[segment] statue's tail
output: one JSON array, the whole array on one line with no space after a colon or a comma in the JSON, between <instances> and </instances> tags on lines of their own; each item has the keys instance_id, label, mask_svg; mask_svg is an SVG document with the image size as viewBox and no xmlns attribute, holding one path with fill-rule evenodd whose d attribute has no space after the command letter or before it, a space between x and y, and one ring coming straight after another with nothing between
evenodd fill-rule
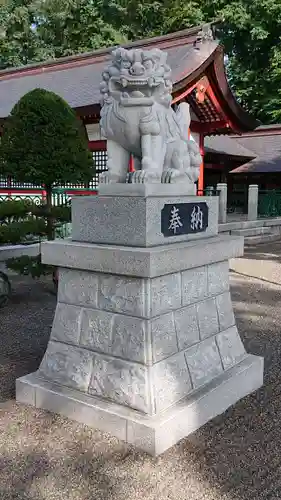
<instances>
[{"instance_id":1,"label":"statue's tail","mask_svg":"<svg viewBox=\"0 0 281 500\"><path fill-rule=\"evenodd\" d=\"M188 132L190 125L191 118L190 117L190 111L189 104L185 102L183 102L179 104L179 105L176 112L177 121L179 126L182 138L186 140L188 139Z\"/></svg>"}]
</instances>

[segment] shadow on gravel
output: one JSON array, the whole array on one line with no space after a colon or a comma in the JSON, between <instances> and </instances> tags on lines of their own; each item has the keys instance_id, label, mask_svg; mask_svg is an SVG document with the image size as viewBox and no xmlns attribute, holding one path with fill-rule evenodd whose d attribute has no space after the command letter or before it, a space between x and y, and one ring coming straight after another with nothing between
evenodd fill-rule
<instances>
[{"instance_id":1,"label":"shadow on gravel","mask_svg":"<svg viewBox=\"0 0 281 500\"><path fill-rule=\"evenodd\" d=\"M56 301L56 297L50 293L52 289L48 282L37 281L29 278L19 278L17 277L12 279L12 284L13 294L10 303L0 310L0 403L15 397L15 382L16 378L36 370L45 352L49 337L55 309Z\"/></svg>"},{"instance_id":2,"label":"shadow on gravel","mask_svg":"<svg viewBox=\"0 0 281 500\"><path fill-rule=\"evenodd\" d=\"M281 408L281 317L280 313L281 299L280 290L244 278L234 277L232 281L232 293L239 330L248 352L265 356L265 384L263 388L239 402L225 413L203 427L189 439L184 440L160 457L153 459L97 431L91 430L44 412L36 413L36 433L34 422L14 424L22 426L20 430L15 429L14 442L8 446L0 462L0 499L57 500L72 498L82 500L136 500L275 500L281 497L281 434L280 430ZM12 374L0 375L2 394L10 395L16 376L36 369L48 340L56 300L43 292L40 313L38 313L38 299L33 310L32 301L22 307L21 318L11 310L1 321L2 350L0 356L0 366L3 371L3 360L8 372L13 365ZM25 414L27 419L33 410L28 409Z\"/></svg>"},{"instance_id":3,"label":"shadow on gravel","mask_svg":"<svg viewBox=\"0 0 281 500\"><path fill-rule=\"evenodd\" d=\"M87 456L84 449L75 449L75 451L69 451L67 456L63 460L63 470L61 467L61 457L51 459L46 451L41 452L19 453L15 456L5 457L0 457L0 468L3 472L1 483L0 498L4 500L41 500L49 498L56 499L67 499L71 498L87 500L99 499L108 500L115 498L120 498L118 491L121 485L121 477L119 484L116 484L113 479L107 472L109 466L113 468L118 467L118 462L114 458L107 457L94 461L92 456ZM49 496L48 491L51 487L56 493Z\"/></svg>"},{"instance_id":4,"label":"shadow on gravel","mask_svg":"<svg viewBox=\"0 0 281 500\"><path fill-rule=\"evenodd\" d=\"M281 321L280 315L281 295L279 290L273 290L263 285L244 280L239 283L236 279L232 285L232 294L239 331L248 352L265 357L265 384L259 391L245 398L227 411L224 415L218 417L206 425L193 436L191 440L196 449L195 454L202 465L200 471L202 479L209 482L210 486L220 492L219 498L247 500L274 500L281 497L281 436L280 429L281 407ZM180 446L189 448L187 440Z\"/></svg>"},{"instance_id":5,"label":"shadow on gravel","mask_svg":"<svg viewBox=\"0 0 281 500\"><path fill-rule=\"evenodd\" d=\"M246 247L243 259L256 260L269 260L277 263L281 262L281 256L280 252L281 248L281 239L277 242L269 243L265 243L258 245L255 247Z\"/></svg>"}]
</instances>

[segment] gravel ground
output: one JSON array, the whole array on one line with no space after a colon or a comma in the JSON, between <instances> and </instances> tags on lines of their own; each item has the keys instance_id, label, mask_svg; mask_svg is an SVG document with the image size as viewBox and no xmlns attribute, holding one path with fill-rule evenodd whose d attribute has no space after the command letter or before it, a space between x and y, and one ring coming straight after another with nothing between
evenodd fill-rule
<instances>
[{"instance_id":1,"label":"gravel ground","mask_svg":"<svg viewBox=\"0 0 281 500\"><path fill-rule=\"evenodd\" d=\"M44 352L49 334L56 300L49 292L51 284L16 278L13 287L15 291L11 304L0 311L0 430L0 499L11 500L25 499L34 500L203 500L273 500L281 498L281 436L280 429L281 407L281 378L280 374L281 334L281 285L281 250L278 244L268 247L262 246L248 250L245 259L232 263L232 267L239 266L238 273L233 273L231 279L233 297L238 325L248 352L265 356L265 385L261 390L240 402L196 433L156 459L140 453L108 435L43 411L15 404L14 399L14 384L15 378L36 369ZM262 267L264 272L262 276L257 273Z\"/></svg>"}]
</instances>

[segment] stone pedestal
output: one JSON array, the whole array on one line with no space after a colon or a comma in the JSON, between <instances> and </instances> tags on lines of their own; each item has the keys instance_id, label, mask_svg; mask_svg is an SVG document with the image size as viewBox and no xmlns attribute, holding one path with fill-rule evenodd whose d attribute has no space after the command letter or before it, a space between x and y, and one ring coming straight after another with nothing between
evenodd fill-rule
<instances>
[{"instance_id":1,"label":"stone pedestal","mask_svg":"<svg viewBox=\"0 0 281 500\"><path fill-rule=\"evenodd\" d=\"M77 198L73 200L73 238L77 241L61 240L42 244L43 262L60 267L58 300L51 336L46 353L37 372L17 380L17 401L44 408L106 431L154 455L159 454L243 397L263 385L263 359L246 353L236 327L229 290L229 276L228 259L243 255L243 237L217 236L218 202L216 197L198 198L184 194L177 195L157 192L152 187L138 186L130 197L124 190L129 186L104 187L103 196ZM172 206L185 203L207 203L209 218L207 230L198 233L164 236L161 227L161 211L168 205Z\"/></svg>"}]
</instances>

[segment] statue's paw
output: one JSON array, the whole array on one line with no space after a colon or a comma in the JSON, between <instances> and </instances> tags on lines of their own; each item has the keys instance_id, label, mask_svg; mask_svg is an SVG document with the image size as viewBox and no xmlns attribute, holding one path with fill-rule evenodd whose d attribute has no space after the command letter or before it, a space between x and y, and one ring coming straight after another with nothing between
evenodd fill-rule
<instances>
[{"instance_id":1,"label":"statue's paw","mask_svg":"<svg viewBox=\"0 0 281 500\"><path fill-rule=\"evenodd\" d=\"M190 163L191 167L196 168L200 167L200 166L202 162L202 158L200 154L195 155L191 156L190 157Z\"/></svg>"},{"instance_id":2,"label":"statue's paw","mask_svg":"<svg viewBox=\"0 0 281 500\"><path fill-rule=\"evenodd\" d=\"M190 164L195 167L200 166L202 162L202 157L200 153L200 150L198 146L195 142L190 140L188 143L188 152Z\"/></svg>"},{"instance_id":3,"label":"statue's paw","mask_svg":"<svg viewBox=\"0 0 281 500\"><path fill-rule=\"evenodd\" d=\"M188 173L188 175L190 179L193 183L197 182L198 179L200 174L200 168L196 166L197 167L193 167L190 169L190 173Z\"/></svg>"},{"instance_id":4,"label":"statue's paw","mask_svg":"<svg viewBox=\"0 0 281 500\"><path fill-rule=\"evenodd\" d=\"M142 170L140 170L133 172L129 173L127 178L127 182L132 183L138 183L136 184L143 183L148 183L159 182L160 184L160 176L153 172L146 171Z\"/></svg>"},{"instance_id":5,"label":"statue's paw","mask_svg":"<svg viewBox=\"0 0 281 500\"><path fill-rule=\"evenodd\" d=\"M182 173L178 170L172 168L168 168L163 171L161 181L163 183L174 183L179 181L182 176Z\"/></svg>"}]
</instances>

